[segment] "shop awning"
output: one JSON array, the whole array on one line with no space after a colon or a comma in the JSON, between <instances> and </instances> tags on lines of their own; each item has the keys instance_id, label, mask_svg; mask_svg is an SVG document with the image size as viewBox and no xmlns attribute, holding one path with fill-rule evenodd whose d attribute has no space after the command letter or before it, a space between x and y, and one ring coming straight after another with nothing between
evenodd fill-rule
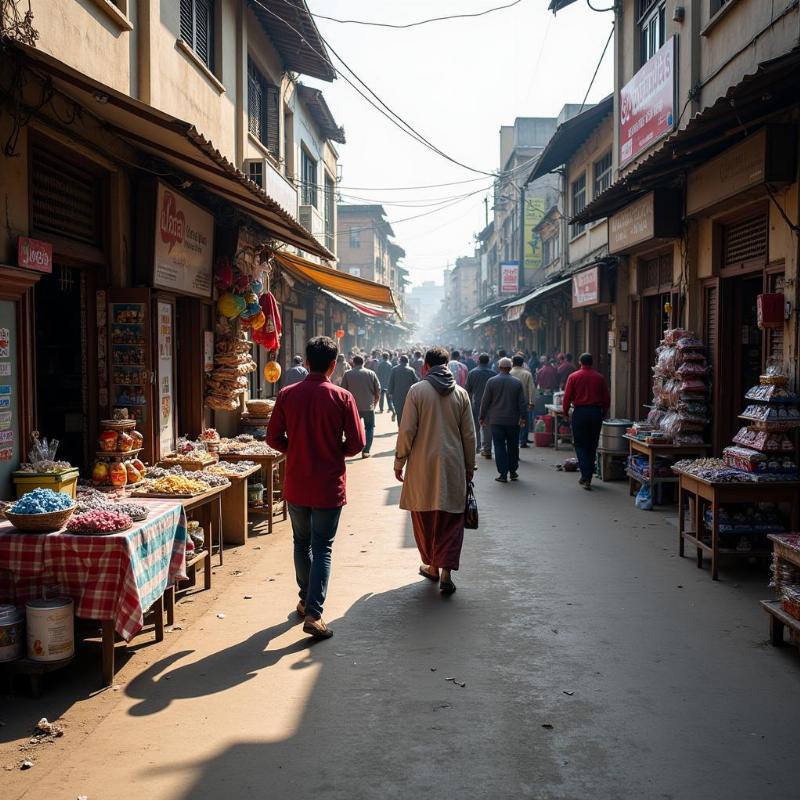
<instances>
[{"instance_id":1,"label":"shop awning","mask_svg":"<svg viewBox=\"0 0 800 800\"><path fill-rule=\"evenodd\" d=\"M504 308L507 310L504 314L509 310L514 311L519 308L520 312L515 319L518 319L527 303L562 286L570 282L572 278L564 278L555 282L538 287L531 292L529 294L505 304ZM506 320L510 319L506 315Z\"/></svg>"},{"instance_id":2,"label":"shop awning","mask_svg":"<svg viewBox=\"0 0 800 800\"><path fill-rule=\"evenodd\" d=\"M482 325L498 320L503 316L499 313L494 314L486 315L474 321L472 324L473 329L480 327Z\"/></svg>"},{"instance_id":3,"label":"shop awning","mask_svg":"<svg viewBox=\"0 0 800 800\"><path fill-rule=\"evenodd\" d=\"M284 251L275 251L274 256L284 269L300 281L312 284L347 299L360 310L359 303L365 309L374 306L380 309L386 309L398 314L391 289L383 285L320 265ZM362 313L370 313L364 309Z\"/></svg>"},{"instance_id":4,"label":"shop awning","mask_svg":"<svg viewBox=\"0 0 800 800\"><path fill-rule=\"evenodd\" d=\"M86 76L45 53L18 43L11 43L24 65L51 83L52 87L100 121L103 128L126 141L136 149L168 163L212 193L230 203L268 229L274 238L324 258L334 260L335 256L322 245L283 208L224 157L191 123L185 122L130 97Z\"/></svg>"},{"instance_id":5,"label":"shop awning","mask_svg":"<svg viewBox=\"0 0 800 800\"><path fill-rule=\"evenodd\" d=\"M391 311L367 304L359 303L349 300L345 297L325 289L319 289L322 293L336 301L356 311L361 314L371 317L380 318L387 318L392 312Z\"/></svg>"}]
</instances>

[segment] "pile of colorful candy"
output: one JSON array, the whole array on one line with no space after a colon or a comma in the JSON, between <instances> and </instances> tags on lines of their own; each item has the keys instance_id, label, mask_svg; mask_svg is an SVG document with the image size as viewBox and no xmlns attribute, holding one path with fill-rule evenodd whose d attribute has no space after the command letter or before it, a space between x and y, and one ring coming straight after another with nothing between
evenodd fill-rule
<instances>
[{"instance_id":1,"label":"pile of colorful candy","mask_svg":"<svg viewBox=\"0 0 800 800\"><path fill-rule=\"evenodd\" d=\"M67 531L75 533L112 533L128 529L132 524L131 517L125 514L102 510L94 510L73 516L66 525Z\"/></svg>"},{"instance_id":2,"label":"pile of colorful candy","mask_svg":"<svg viewBox=\"0 0 800 800\"><path fill-rule=\"evenodd\" d=\"M148 481L146 486L142 485L142 491L154 494L169 494L192 495L201 493L207 490L207 485L198 480L188 478L181 475L171 475L151 481Z\"/></svg>"},{"instance_id":3,"label":"pile of colorful candy","mask_svg":"<svg viewBox=\"0 0 800 800\"><path fill-rule=\"evenodd\" d=\"M192 474L194 479L202 482L211 488L230 485L230 483L224 475L204 472L205 471L197 471Z\"/></svg>"},{"instance_id":4,"label":"pile of colorful candy","mask_svg":"<svg viewBox=\"0 0 800 800\"><path fill-rule=\"evenodd\" d=\"M25 494L8 509L11 513L23 515L52 513L69 509L73 506L73 501L69 495L44 488L37 488Z\"/></svg>"},{"instance_id":5,"label":"pile of colorful candy","mask_svg":"<svg viewBox=\"0 0 800 800\"><path fill-rule=\"evenodd\" d=\"M257 465L255 462L246 460L235 462L221 461L214 465L207 467L203 472L233 477L244 474Z\"/></svg>"},{"instance_id":6,"label":"pile of colorful candy","mask_svg":"<svg viewBox=\"0 0 800 800\"><path fill-rule=\"evenodd\" d=\"M108 509L116 513L127 515L134 521L141 521L147 518L149 512L145 505L129 502L111 505Z\"/></svg>"}]
</instances>

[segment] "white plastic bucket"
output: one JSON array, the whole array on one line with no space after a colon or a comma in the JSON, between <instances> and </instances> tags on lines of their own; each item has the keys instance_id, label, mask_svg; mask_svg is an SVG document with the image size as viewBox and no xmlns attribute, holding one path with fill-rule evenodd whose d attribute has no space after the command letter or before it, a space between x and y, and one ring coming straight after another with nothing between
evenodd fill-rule
<instances>
[{"instance_id":1,"label":"white plastic bucket","mask_svg":"<svg viewBox=\"0 0 800 800\"><path fill-rule=\"evenodd\" d=\"M29 601L26 605L27 627L27 657L36 661L57 661L72 657L74 653L74 612L72 599L63 597L44 600Z\"/></svg>"},{"instance_id":2,"label":"white plastic bucket","mask_svg":"<svg viewBox=\"0 0 800 800\"><path fill-rule=\"evenodd\" d=\"M25 618L24 612L12 605L0 605L0 662L9 662L20 658L23 654L23 649Z\"/></svg>"}]
</instances>

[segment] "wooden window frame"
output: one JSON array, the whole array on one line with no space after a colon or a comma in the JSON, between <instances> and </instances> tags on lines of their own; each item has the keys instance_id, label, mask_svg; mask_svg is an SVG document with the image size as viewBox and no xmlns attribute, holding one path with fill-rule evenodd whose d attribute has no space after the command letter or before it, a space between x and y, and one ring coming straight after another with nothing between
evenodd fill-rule
<instances>
[{"instance_id":1,"label":"wooden window frame","mask_svg":"<svg viewBox=\"0 0 800 800\"><path fill-rule=\"evenodd\" d=\"M318 197L319 193L317 184L318 180L318 161L314 158L306 147L302 144L301 149L301 178L302 204L306 205L310 205L318 209ZM309 164L313 166L313 179L309 182L307 173Z\"/></svg>"},{"instance_id":2,"label":"wooden window frame","mask_svg":"<svg viewBox=\"0 0 800 800\"><path fill-rule=\"evenodd\" d=\"M179 39L196 57L200 63L214 75L216 75L215 64L217 60L215 49L218 38L216 34L217 6L216 0L179 0ZM206 44L206 58L201 54L197 33L198 4L202 4L205 14L208 33ZM184 6L188 6L188 12L191 16L191 30L187 30L183 25L182 14Z\"/></svg>"},{"instance_id":3,"label":"wooden window frame","mask_svg":"<svg viewBox=\"0 0 800 800\"><path fill-rule=\"evenodd\" d=\"M585 209L587 202L587 193L588 183L585 171L570 182L570 210L573 217ZM586 228L586 224L570 224L570 239L574 239L582 234ZM576 190L576 186L582 182L582 186ZM582 195L582 203L578 199L579 195Z\"/></svg>"}]
</instances>

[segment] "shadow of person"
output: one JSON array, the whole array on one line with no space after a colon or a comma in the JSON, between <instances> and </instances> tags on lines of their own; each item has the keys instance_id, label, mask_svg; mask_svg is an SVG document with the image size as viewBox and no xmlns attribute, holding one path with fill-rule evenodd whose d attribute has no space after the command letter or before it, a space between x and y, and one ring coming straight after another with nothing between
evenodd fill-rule
<instances>
[{"instance_id":1,"label":"shadow of person","mask_svg":"<svg viewBox=\"0 0 800 800\"><path fill-rule=\"evenodd\" d=\"M126 695L142 700L131 708L129 713L134 716L144 716L160 712L176 700L194 698L225 691L234 686L254 678L260 671L274 666L284 657L308 649L311 639L305 638L279 649L268 650L270 642L301 623L293 613L285 621L254 634L246 640L197 660L171 669L174 664L191 655L195 651L187 650L174 653L156 662L133 679L126 688Z\"/></svg>"},{"instance_id":2,"label":"shadow of person","mask_svg":"<svg viewBox=\"0 0 800 800\"><path fill-rule=\"evenodd\" d=\"M365 800L412 797L435 790L445 779L451 796L480 797L533 796L510 787L533 786L545 771L549 780L558 770L552 737L542 736L534 697L524 685L537 671L537 643L526 649L523 663L526 675L506 697L498 689L516 657L507 652L511 641L486 631L499 629L496 610L487 609L485 600L469 593L443 600L435 584L422 580L381 594L363 596L342 617L330 623L337 637L310 649L295 666L301 669L314 665L311 691L291 691L291 697L306 697L283 737L265 739L257 722L213 754L173 758L158 767L141 766L140 780L157 782L177 771L192 778L169 796L183 800L217 800L223 796L243 800L302 800L318 796L331 800ZM259 713L284 714L288 697ZM269 654L251 655L250 669L257 668Z\"/></svg>"}]
</instances>

